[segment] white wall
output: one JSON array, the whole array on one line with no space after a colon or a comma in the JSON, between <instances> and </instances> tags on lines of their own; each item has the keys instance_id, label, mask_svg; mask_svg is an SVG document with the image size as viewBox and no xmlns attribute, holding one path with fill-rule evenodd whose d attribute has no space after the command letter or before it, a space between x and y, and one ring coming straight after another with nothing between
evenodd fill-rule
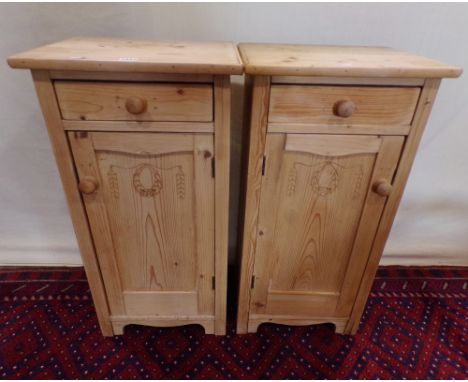
<instances>
[{"instance_id":1,"label":"white wall","mask_svg":"<svg viewBox=\"0 0 468 382\"><path fill-rule=\"evenodd\" d=\"M8 68L5 61L8 55L43 44L75 36L112 36L138 39L213 40L331 44L383 45L410 51L468 68L468 4L460 4L192 4L55 4L0 4L0 106L0 264L80 264L80 259L57 172L29 73ZM385 263L468 264L468 74L459 79L444 81L424 137L383 259ZM234 115L233 174L233 202L237 198L239 151L240 112ZM234 80L234 105L241 105L241 76ZM235 245L235 224L231 225L231 243Z\"/></svg>"}]
</instances>

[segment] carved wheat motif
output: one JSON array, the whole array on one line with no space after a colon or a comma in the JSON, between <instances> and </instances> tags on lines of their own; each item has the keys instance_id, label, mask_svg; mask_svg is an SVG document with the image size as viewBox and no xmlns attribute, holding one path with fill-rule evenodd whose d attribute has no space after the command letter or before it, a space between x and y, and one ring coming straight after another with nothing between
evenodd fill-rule
<instances>
[{"instance_id":1,"label":"carved wheat motif","mask_svg":"<svg viewBox=\"0 0 468 382\"><path fill-rule=\"evenodd\" d=\"M176 174L176 185L177 195L179 199L185 199L186 189L185 179L185 175L181 167L179 166L178 172Z\"/></svg>"},{"instance_id":2,"label":"carved wheat motif","mask_svg":"<svg viewBox=\"0 0 468 382\"><path fill-rule=\"evenodd\" d=\"M295 168L296 162L291 168L289 172L288 179L287 192L288 196L292 196L295 192L296 187L297 175L297 171L296 166Z\"/></svg>"},{"instance_id":3,"label":"carved wheat motif","mask_svg":"<svg viewBox=\"0 0 468 382\"><path fill-rule=\"evenodd\" d=\"M114 198L118 199L120 195L120 193L117 173L114 171L112 166L111 165L107 174L110 191Z\"/></svg>"},{"instance_id":4,"label":"carved wheat motif","mask_svg":"<svg viewBox=\"0 0 468 382\"><path fill-rule=\"evenodd\" d=\"M356 179L353 191L353 198L354 198L358 197L361 187L364 175L362 166L358 166L358 174L356 175Z\"/></svg>"}]
</instances>

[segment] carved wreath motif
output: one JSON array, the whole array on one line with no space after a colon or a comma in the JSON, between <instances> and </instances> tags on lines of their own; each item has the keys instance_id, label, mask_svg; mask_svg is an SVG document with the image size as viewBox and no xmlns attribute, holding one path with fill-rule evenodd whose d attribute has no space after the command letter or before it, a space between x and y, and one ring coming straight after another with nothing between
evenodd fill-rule
<instances>
[{"instance_id":1,"label":"carved wreath motif","mask_svg":"<svg viewBox=\"0 0 468 382\"><path fill-rule=\"evenodd\" d=\"M298 168L302 166L310 168L319 168L312 173L309 183L316 194L322 197L326 197L335 191L339 183L339 174L338 170L341 169L348 170L357 168L358 174L357 174L353 190L353 197L356 197L359 193L363 177L363 170L362 166L358 166L344 167L335 162L327 160L327 161L314 165L310 165L296 161L291 168L288 175L287 194L291 197L295 192L298 173Z\"/></svg>"},{"instance_id":2,"label":"carved wreath motif","mask_svg":"<svg viewBox=\"0 0 468 382\"><path fill-rule=\"evenodd\" d=\"M152 166L148 164L145 164L138 166L133 175L133 185L135 189L141 196L146 197L153 197L159 194L163 186L160 172ZM146 187L142 184L141 179L141 173L146 169L151 172L152 183L150 187Z\"/></svg>"},{"instance_id":3,"label":"carved wreath motif","mask_svg":"<svg viewBox=\"0 0 468 382\"><path fill-rule=\"evenodd\" d=\"M144 163L135 167L128 168L111 165L107 173L108 183L112 194L116 199L120 197L120 193L117 173L114 171L114 167L126 170L134 170L132 180L134 189L143 197L153 197L159 194L163 188L162 171L177 169L175 176L176 180L176 191L178 199L185 199L186 191L186 187L185 174L181 166L176 166L168 168L159 168L148 163ZM148 187L144 186L141 180L141 175L145 169L151 173L151 178L152 184Z\"/></svg>"},{"instance_id":4,"label":"carved wreath motif","mask_svg":"<svg viewBox=\"0 0 468 382\"><path fill-rule=\"evenodd\" d=\"M315 193L323 197L328 195L332 193L336 189L338 185L338 173L336 169L331 162L327 162L318 170L313 173L311 179L311 184L313 189Z\"/></svg>"}]
</instances>

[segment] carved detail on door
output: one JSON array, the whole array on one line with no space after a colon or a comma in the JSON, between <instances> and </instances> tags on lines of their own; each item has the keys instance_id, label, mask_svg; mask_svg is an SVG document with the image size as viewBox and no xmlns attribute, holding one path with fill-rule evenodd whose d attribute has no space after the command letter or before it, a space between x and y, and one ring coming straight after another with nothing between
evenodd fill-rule
<instances>
[{"instance_id":1,"label":"carved detail on door","mask_svg":"<svg viewBox=\"0 0 468 382\"><path fill-rule=\"evenodd\" d=\"M312 186L314 193L322 197L326 197L335 191L339 184L339 170L349 170L353 169L357 170L356 179L353 190L353 197L357 197L362 184L363 172L362 166L355 166L349 167L343 166L333 161L328 159L323 162L312 166L301 162L295 162L291 168L288 175L287 195L291 197L295 193L298 170L301 166L308 168L319 168L313 172L309 184Z\"/></svg>"},{"instance_id":2,"label":"carved detail on door","mask_svg":"<svg viewBox=\"0 0 468 382\"><path fill-rule=\"evenodd\" d=\"M159 168L147 163L145 163L140 165L128 168L119 166L111 165L107 174L109 187L114 198L118 199L120 194L118 176L114 169L116 168L124 170L134 170L132 180L134 189L143 197L153 197L159 194L163 187L161 171L172 170L177 169L176 176L176 187L177 197L180 199L185 199L186 189L185 174L181 166L176 166L168 168ZM152 184L146 185L142 178L144 176L144 172L148 172Z\"/></svg>"}]
</instances>

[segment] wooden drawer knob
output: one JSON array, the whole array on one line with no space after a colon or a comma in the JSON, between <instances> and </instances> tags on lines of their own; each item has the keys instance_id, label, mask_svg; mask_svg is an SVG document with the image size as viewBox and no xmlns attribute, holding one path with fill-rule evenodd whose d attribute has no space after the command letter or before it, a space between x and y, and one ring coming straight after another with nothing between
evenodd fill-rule
<instances>
[{"instance_id":1,"label":"wooden drawer knob","mask_svg":"<svg viewBox=\"0 0 468 382\"><path fill-rule=\"evenodd\" d=\"M93 177L91 176L84 176L80 181L78 187L81 192L85 194L91 194L96 191L99 185L98 181Z\"/></svg>"},{"instance_id":2,"label":"wooden drawer knob","mask_svg":"<svg viewBox=\"0 0 468 382\"><path fill-rule=\"evenodd\" d=\"M334 113L335 115L343 118L347 118L351 116L354 112L356 107L355 108L355 104L351 101L347 100L341 100L337 102L336 102L334 106Z\"/></svg>"},{"instance_id":3,"label":"wooden drawer knob","mask_svg":"<svg viewBox=\"0 0 468 382\"><path fill-rule=\"evenodd\" d=\"M373 191L379 195L382 196L386 197L390 195L393 187L388 181L384 180L378 180L373 186Z\"/></svg>"},{"instance_id":4,"label":"wooden drawer knob","mask_svg":"<svg viewBox=\"0 0 468 382\"><path fill-rule=\"evenodd\" d=\"M128 97L125 103L125 107L128 112L135 115L143 113L146 109L147 105L147 101L144 99L135 96L135 97Z\"/></svg>"}]
</instances>

